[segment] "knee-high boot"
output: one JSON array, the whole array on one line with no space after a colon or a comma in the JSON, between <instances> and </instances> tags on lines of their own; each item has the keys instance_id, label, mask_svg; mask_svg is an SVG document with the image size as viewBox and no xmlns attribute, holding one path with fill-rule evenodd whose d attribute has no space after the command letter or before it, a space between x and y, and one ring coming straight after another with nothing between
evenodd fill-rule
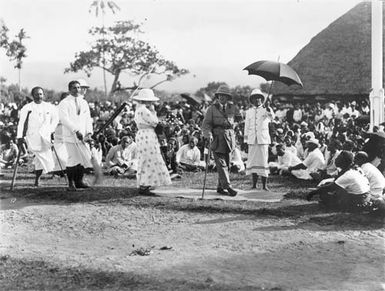
<instances>
[{"instance_id":1,"label":"knee-high boot","mask_svg":"<svg viewBox=\"0 0 385 291\"><path fill-rule=\"evenodd\" d=\"M69 185L68 186L68 191L76 191L75 182L75 174L76 166L74 167L66 167L66 169L68 180Z\"/></svg>"},{"instance_id":2,"label":"knee-high boot","mask_svg":"<svg viewBox=\"0 0 385 291\"><path fill-rule=\"evenodd\" d=\"M83 181L84 173L85 168L81 165L80 164L76 166L77 178L76 180L75 178L75 184L76 188L89 188L89 185L88 185Z\"/></svg>"},{"instance_id":3,"label":"knee-high boot","mask_svg":"<svg viewBox=\"0 0 385 291\"><path fill-rule=\"evenodd\" d=\"M42 174L43 170L42 169L40 170L35 170L35 181L34 186L38 187L39 185L40 178Z\"/></svg>"},{"instance_id":4,"label":"knee-high boot","mask_svg":"<svg viewBox=\"0 0 385 291\"><path fill-rule=\"evenodd\" d=\"M256 173L252 173L252 189L255 189L258 181L258 175Z\"/></svg>"}]
</instances>

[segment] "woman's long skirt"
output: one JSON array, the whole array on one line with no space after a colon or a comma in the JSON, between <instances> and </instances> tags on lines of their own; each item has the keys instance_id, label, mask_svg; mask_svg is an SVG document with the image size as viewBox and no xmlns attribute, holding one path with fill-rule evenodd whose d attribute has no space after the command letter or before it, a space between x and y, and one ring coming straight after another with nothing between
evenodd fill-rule
<instances>
[{"instance_id":1,"label":"woman's long skirt","mask_svg":"<svg viewBox=\"0 0 385 291\"><path fill-rule=\"evenodd\" d=\"M168 170L161 154L159 142L157 137L153 129L141 129L137 132L135 142L137 143L138 157L137 185L138 187L143 186L156 186L167 185L171 184L171 179Z\"/></svg>"}]
</instances>

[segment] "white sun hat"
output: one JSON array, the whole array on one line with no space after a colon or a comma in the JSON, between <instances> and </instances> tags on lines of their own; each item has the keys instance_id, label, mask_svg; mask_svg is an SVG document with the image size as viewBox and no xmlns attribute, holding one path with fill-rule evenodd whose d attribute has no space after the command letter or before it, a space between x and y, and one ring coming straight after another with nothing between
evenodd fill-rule
<instances>
[{"instance_id":1,"label":"white sun hat","mask_svg":"<svg viewBox=\"0 0 385 291\"><path fill-rule=\"evenodd\" d=\"M264 100L266 99L267 95L267 94L261 91L261 90L257 88L255 89L251 92L249 99L250 99L250 97L255 96L262 96Z\"/></svg>"},{"instance_id":2,"label":"white sun hat","mask_svg":"<svg viewBox=\"0 0 385 291\"><path fill-rule=\"evenodd\" d=\"M137 95L133 97L133 100L138 101L147 101L152 102L159 101L159 98L155 96L153 90L151 89L141 89Z\"/></svg>"},{"instance_id":3,"label":"white sun hat","mask_svg":"<svg viewBox=\"0 0 385 291\"><path fill-rule=\"evenodd\" d=\"M80 87L83 87L90 88L90 87L84 79L78 79L77 81L80 85Z\"/></svg>"}]
</instances>

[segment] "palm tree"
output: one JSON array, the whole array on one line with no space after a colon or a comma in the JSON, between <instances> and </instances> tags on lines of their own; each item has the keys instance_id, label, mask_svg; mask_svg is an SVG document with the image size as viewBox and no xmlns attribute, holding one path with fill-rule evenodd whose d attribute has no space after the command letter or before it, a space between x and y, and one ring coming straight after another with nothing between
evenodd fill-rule
<instances>
[{"instance_id":1,"label":"palm tree","mask_svg":"<svg viewBox=\"0 0 385 291\"><path fill-rule=\"evenodd\" d=\"M106 11L106 6L110 10L111 10L114 15L116 12L116 10L120 10L119 6L113 1L95 0L94 0L90 6L89 11L89 13L92 13L92 10L95 10L95 16L99 18L99 11L101 11L102 19L102 26L104 33L105 31L105 26L104 19ZM107 96L107 92L106 73L104 68L103 70L103 78L104 86L105 96ZM105 67L105 56L104 51L102 52L103 58L103 67ZM103 44L104 42L104 37L103 35Z\"/></svg>"}]
</instances>

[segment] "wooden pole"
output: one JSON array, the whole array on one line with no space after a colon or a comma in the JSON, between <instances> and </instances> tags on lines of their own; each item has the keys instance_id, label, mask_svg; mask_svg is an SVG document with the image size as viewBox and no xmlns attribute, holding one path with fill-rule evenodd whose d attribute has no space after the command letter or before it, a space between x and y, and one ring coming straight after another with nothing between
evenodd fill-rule
<instances>
[{"instance_id":1,"label":"wooden pole","mask_svg":"<svg viewBox=\"0 0 385 291\"><path fill-rule=\"evenodd\" d=\"M371 61L372 59L371 68L371 74L372 90L369 97L370 99L370 130L373 130L373 126L377 126L384 121L384 99L383 76L383 5L381 0L371 0L371 16L372 21L371 26Z\"/></svg>"}]
</instances>

